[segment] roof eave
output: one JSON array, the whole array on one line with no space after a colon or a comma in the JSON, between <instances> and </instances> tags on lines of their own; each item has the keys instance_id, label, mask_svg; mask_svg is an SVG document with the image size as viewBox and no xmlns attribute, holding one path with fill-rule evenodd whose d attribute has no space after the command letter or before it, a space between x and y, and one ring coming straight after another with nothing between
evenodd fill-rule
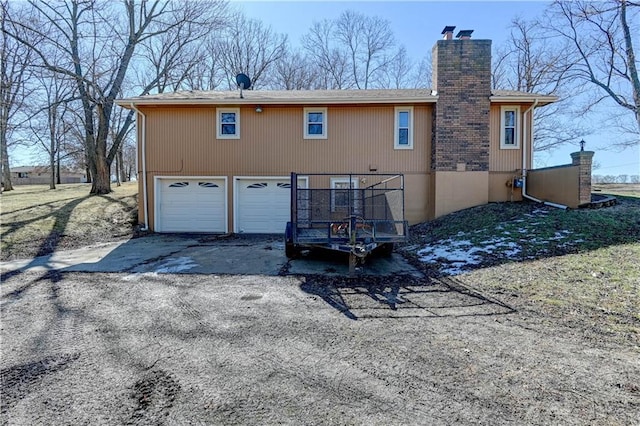
<instances>
[{"instance_id":1,"label":"roof eave","mask_svg":"<svg viewBox=\"0 0 640 426\"><path fill-rule=\"evenodd\" d=\"M539 95L539 96L528 94L526 95L521 95L517 96L511 95L494 95L490 96L490 101L493 103L512 103L516 102L527 103L532 103L537 101L539 106L543 106L552 103L556 102L560 99L556 96L550 95Z\"/></svg>"},{"instance_id":2,"label":"roof eave","mask_svg":"<svg viewBox=\"0 0 640 426\"><path fill-rule=\"evenodd\" d=\"M436 96L427 98L423 97L407 98L375 98L377 99L366 98L330 99L322 98L290 99L276 99L272 98L260 99L237 98L221 99L120 99L115 101L117 105L126 108L131 108L132 105L141 106L172 105L281 105L329 105L352 104L423 104L436 103L438 98Z\"/></svg>"}]
</instances>

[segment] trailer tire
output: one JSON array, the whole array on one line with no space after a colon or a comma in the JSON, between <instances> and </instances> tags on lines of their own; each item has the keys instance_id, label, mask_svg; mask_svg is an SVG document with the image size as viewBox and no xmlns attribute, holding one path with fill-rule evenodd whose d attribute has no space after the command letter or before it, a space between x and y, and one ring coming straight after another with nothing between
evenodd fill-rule
<instances>
[{"instance_id":1,"label":"trailer tire","mask_svg":"<svg viewBox=\"0 0 640 426\"><path fill-rule=\"evenodd\" d=\"M384 243L378 248L378 252L381 256L385 257L389 257L391 256L394 249L394 243Z\"/></svg>"},{"instance_id":2,"label":"trailer tire","mask_svg":"<svg viewBox=\"0 0 640 426\"><path fill-rule=\"evenodd\" d=\"M285 242L285 254L289 259L293 259L298 257L300 253L299 249L292 243L288 242Z\"/></svg>"}]
</instances>

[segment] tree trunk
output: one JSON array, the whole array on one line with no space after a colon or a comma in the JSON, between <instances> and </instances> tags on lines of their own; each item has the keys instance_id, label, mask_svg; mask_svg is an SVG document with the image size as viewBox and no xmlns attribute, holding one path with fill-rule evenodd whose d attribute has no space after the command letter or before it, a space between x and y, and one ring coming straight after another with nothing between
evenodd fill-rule
<instances>
[{"instance_id":1,"label":"tree trunk","mask_svg":"<svg viewBox=\"0 0 640 426\"><path fill-rule=\"evenodd\" d=\"M58 185L61 184L61 176L60 172L61 168L61 157L60 138L56 138L56 151L57 155L56 166L56 175L57 177L56 182Z\"/></svg>"},{"instance_id":2,"label":"tree trunk","mask_svg":"<svg viewBox=\"0 0 640 426\"><path fill-rule=\"evenodd\" d=\"M90 193L94 195L107 194L112 192L110 184L110 167L106 163L105 159L102 159L102 161L99 160L95 162L96 168L94 175L93 173L92 187Z\"/></svg>"},{"instance_id":3,"label":"tree trunk","mask_svg":"<svg viewBox=\"0 0 640 426\"><path fill-rule=\"evenodd\" d=\"M11 180L11 176L8 158L8 153L6 140L3 134L2 136L1 151L0 155L1 157L2 179L3 191L10 191L14 189Z\"/></svg>"},{"instance_id":4,"label":"tree trunk","mask_svg":"<svg viewBox=\"0 0 640 426\"><path fill-rule=\"evenodd\" d=\"M124 157L122 148L121 147L118 151L118 155L117 156L119 165L120 181L123 182L127 182L128 180L125 169Z\"/></svg>"},{"instance_id":5,"label":"tree trunk","mask_svg":"<svg viewBox=\"0 0 640 426\"><path fill-rule=\"evenodd\" d=\"M2 170L2 179L3 191L10 191L14 189L12 185L11 178L7 144L8 112L7 107L3 102L0 120L0 166Z\"/></svg>"},{"instance_id":6,"label":"tree trunk","mask_svg":"<svg viewBox=\"0 0 640 426\"><path fill-rule=\"evenodd\" d=\"M119 150L115 157L115 169L116 183L118 187L121 186L121 163L120 161Z\"/></svg>"},{"instance_id":7,"label":"tree trunk","mask_svg":"<svg viewBox=\"0 0 640 426\"><path fill-rule=\"evenodd\" d=\"M97 135L93 144L89 146L90 165L93 173L93 178L92 187L90 194L96 195L112 193L111 186L111 162L107 156L107 144L110 107L105 111L103 104L96 104L96 108L98 124L97 129ZM93 129L89 135L90 138L93 133Z\"/></svg>"},{"instance_id":8,"label":"tree trunk","mask_svg":"<svg viewBox=\"0 0 640 426\"><path fill-rule=\"evenodd\" d=\"M92 172L90 163L90 159L88 153L88 149L85 143L85 167L86 179L86 183L92 183L93 179L92 178Z\"/></svg>"},{"instance_id":9,"label":"tree trunk","mask_svg":"<svg viewBox=\"0 0 640 426\"><path fill-rule=\"evenodd\" d=\"M50 179L50 190L56 189L55 183L56 173L56 136L57 104L55 104L50 106L48 111L49 127L49 135L50 139L49 144L49 157Z\"/></svg>"},{"instance_id":10,"label":"tree trunk","mask_svg":"<svg viewBox=\"0 0 640 426\"><path fill-rule=\"evenodd\" d=\"M627 61L629 68L629 79L631 83L633 96L635 107L635 116L639 132L640 130L640 78L638 74L638 69L636 63L635 53L630 30L627 20L627 1L623 0L620 5L621 11L620 17L625 43L625 48L628 61Z\"/></svg>"},{"instance_id":11,"label":"tree trunk","mask_svg":"<svg viewBox=\"0 0 640 426\"><path fill-rule=\"evenodd\" d=\"M56 168L55 153L51 152L49 157L49 165L51 173L50 174L50 189L56 189Z\"/></svg>"}]
</instances>

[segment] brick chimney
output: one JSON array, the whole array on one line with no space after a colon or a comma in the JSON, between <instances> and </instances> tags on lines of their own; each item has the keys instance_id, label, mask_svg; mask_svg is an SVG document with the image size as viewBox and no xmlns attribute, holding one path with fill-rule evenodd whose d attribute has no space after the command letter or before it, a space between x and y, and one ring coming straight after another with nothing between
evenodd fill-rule
<instances>
[{"instance_id":1,"label":"brick chimney","mask_svg":"<svg viewBox=\"0 0 640 426\"><path fill-rule=\"evenodd\" d=\"M471 39L472 30L464 30L459 32L456 39L452 37L454 27L447 26L443 32L445 39L437 41L432 51L433 75L432 89L436 91L438 96L433 115L431 168L434 187L434 195L432 209L433 217L438 217L453 211L487 203L489 195L490 100L491 90L491 41Z\"/></svg>"},{"instance_id":2,"label":"brick chimney","mask_svg":"<svg viewBox=\"0 0 640 426\"><path fill-rule=\"evenodd\" d=\"M432 151L432 170L460 170L462 163L466 171L488 171L489 163L489 118L491 87L491 40L478 40L469 38L473 30L464 30L459 32L456 39L447 38L437 41L432 51L433 69L433 77L432 88L439 94L435 110ZM443 32L453 34L454 27L447 26Z\"/></svg>"}]
</instances>

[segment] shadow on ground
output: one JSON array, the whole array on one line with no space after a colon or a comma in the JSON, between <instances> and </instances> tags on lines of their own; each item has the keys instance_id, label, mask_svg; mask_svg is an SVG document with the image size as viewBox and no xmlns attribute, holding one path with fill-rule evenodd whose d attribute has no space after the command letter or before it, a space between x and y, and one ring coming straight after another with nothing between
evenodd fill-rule
<instances>
[{"instance_id":1,"label":"shadow on ground","mask_svg":"<svg viewBox=\"0 0 640 426\"><path fill-rule=\"evenodd\" d=\"M361 319L451 317L504 315L514 313L515 309L496 299L482 294L464 285L453 277L435 279L410 275L398 275L386 277L362 276L351 278L342 276L332 277L321 275L302 276L301 289L306 293L317 296L346 317L353 320Z\"/></svg>"}]
</instances>

